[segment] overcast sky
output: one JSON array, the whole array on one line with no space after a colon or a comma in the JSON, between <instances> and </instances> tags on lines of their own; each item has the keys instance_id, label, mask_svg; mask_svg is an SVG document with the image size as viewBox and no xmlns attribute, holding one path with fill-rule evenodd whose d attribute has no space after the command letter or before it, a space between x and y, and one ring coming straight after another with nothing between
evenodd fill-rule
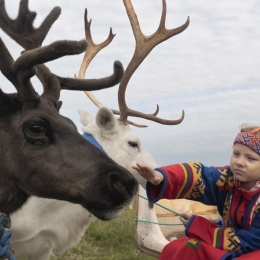
<instances>
[{"instance_id":1,"label":"overcast sky","mask_svg":"<svg viewBox=\"0 0 260 260\"><path fill-rule=\"evenodd\" d=\"M169 39L155 48L141 65L130 80L126 94L126 101L129 107L146 113L154 112L157 103L160 107L159 117L167 119L176 119L180 117L182 108L185 112L185 119L180 125L172 126L161 125L145 120L131 119L136 122L148 125L148 128L132 128L141 138L143 144L161 165L189 161L199 161L207 165L228 165L231 153L232 143L242 123L260 124L259 112L260 108L259 100L260 96L260 2L256 0L221 0L215 1L167 0L167 16L166 25L167 29L180 26L190 16L190 25L184 32ZM106 38L111 26L116 36L112 43L98 54L91 64L86 74L86 78L104 77L111 74L114 60L120 60L126 68L134 52L135 42L125 8L122 0L53 0L51 1L30 1L29 8L38 14L35 24L36 28L54 6L60 6L62 10L61 16L54 24L43 45L62 39L79 40L84 39L84 9L88 8L88 17L92 19L92 34L94 42L99 43ZM131 0L139 20L142 30L145 35L153 34L157 29L161 14L162 0ZM95 114L97 109L87 98L83 92L62 91L61 98L63 105L61 113L74 121L81 133L81 127L79 120L78 109L86 110ZM61 76L72 77L78 72L84 54L62 58L47 64L53 72ZM94 92L101 102L108 107L117 108L117 95L118 85L111 89ZM22 49L11 41L0 30L0 36L4 39L15 60ZM19 0L7 0L6 7L12 18L16 18ZM1 88L6 92L14 92L14 88L0 75ZM36 90L41 92L40 85Z\"/></svg>"}]
</instances>

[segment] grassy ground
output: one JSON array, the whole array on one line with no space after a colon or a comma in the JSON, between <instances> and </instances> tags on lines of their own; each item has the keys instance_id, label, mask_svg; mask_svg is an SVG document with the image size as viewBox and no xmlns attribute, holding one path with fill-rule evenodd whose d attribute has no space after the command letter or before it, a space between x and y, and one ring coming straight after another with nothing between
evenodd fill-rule
<instances>
[{"instance_id":1,"label":"grassy ground","mask_svg":"<svg viewBox=\"0 0 260 260\"><path fill-rule=\"evenodd\" d=\"M126 209L122 216L116 219L109 221L103 221L97 220L91 224L81 242L78 246L72 249L65 254L59 257L52 255L50 260L155 260L156 258L147 255L142 253L136 248L135 243L135 225L136 225L134 220L135 216L135 209L131 210L127 208Z\"/></svg>"}]
</instances>

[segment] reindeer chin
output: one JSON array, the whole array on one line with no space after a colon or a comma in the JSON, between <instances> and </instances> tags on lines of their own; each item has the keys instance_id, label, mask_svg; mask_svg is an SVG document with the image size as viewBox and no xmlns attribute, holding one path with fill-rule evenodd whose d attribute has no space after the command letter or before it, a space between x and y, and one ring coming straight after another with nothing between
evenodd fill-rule
<instances>
[{"instance_id":1,"label":"reindeer chin","mask_svg":"<svg viewBox=\"0 0 260 260\"><path fill-rule=\"evenodd\" d=\"M105 220L104 221L113 219L118 217L122 214L124 210L124 206L116 208L109 210L111 211L107 211L99 210L101 211L94 210L90 211L94 216L101 220Z\"/></svg>"}]
</instances>

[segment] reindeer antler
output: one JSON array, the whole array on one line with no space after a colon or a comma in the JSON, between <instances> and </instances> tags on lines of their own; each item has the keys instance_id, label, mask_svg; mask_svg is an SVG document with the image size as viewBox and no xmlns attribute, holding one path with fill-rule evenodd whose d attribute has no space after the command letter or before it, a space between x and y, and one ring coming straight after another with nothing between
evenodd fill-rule
<instances>
[{"instance_id":1,"label":"reindeer antler","mask_svg":"<svg viewBox=\"0 0 260 260\"><path fill-rule=\"evenodd\" d=\"M85 34L88 46L87 50L86 51L80 68L78 78L84 79L85 75L85 73L90 63L97 53L111 43L113 39L115 36L112 31L112 30L111 26L110 29L108 37L102 42L98 44L95 44L92 38L90 27L91 27L92 20L91 18L88 22L88 12L86 7L84 16L85 28ZM102 104L95 96L91 91L84 91L84 92L88 97L97 107L101 107L103 105ZM118 115L121 113L117 110L113 109L112 110L113 113Z\"/></svg>"},{"instance_id":2,"label":"reindeer antler","mask_svg":"<svg viewBox=\"0 0 260 260\"><path fill-rule=\"evenodd\" d=\"M5 76L11 81L16 88L18 92L23 100L31 100L37 98L38 94L34 90L30 82L30 78L35 75L36 72L33 67L38 64L44 63L52 60L56 59L65 55L69 55L81 53L85 50L87 45L85 41L78 42L72 41L60 41L53 43L48 46L38 48L24 52L14 63L14 61L11 55L3 42L0 37L0 69Z\"/></svg>"},{"instance_id":3,"label":"reindeer antler","mask_svg":"<svg viewBox=\"0 0 260 260\"><path fill-rule=\"evenodd\" d=\"M169 120L163 119L156 117L159 110L158 104L156 111L152 114L145 114L128 108L126 104L125 97L125 92L129 81L132 75L142 62L155 46L171 37L184 31L188 27L189 23L189 16L185 23L181 26L177 28L169 30L165 28L166 8L166 4L165 0L162 0L163 7L162 11L161 20L158 28L156 32L149 36L145 36L142 32L140 28L137 16L132 5L131 0L123 0L125 5L126 10L132 27L136 42L136 46L134 54L128 66L125 71L125 75L119 85L118 100L120 111L120 116L119 120L126 124L128 116L140 117L146 119L162 124L169 125L174 125L178 124L182 122L184 118L184 111L182 111L182 115L180 119L176 120Z\"/></svg>"},{"instance_id":4,"label":"reindeer antler","mask_svg":"<svg viewBox=\"0 0 260 260\"><path fill-rule=\"evenodd\" d=\"M85 72L90 63L95 56L100 50L108 45L113 39L115 35L115 34L112 33L112 28L110 28L109 34L106 40L99 44L95 44L93 41L90 30L92 20L88 21L87 15L88 13L86 7L84 15L85 29L85 34L86 38L89 48L86 50L82 64L80 68L79 75L80 78L84 78Z\"/></svg>"},{"instance_id":5,"label":"reindeer antler","mask_svg":"<svg viewBox=\"0 0 260 260\"><path fill-rule=\"evenodd\" d=\"M25 52L22 56L28 59L21 59L23 63L30 63L31 66L52 60L65 55L71 55L80 53L84 50L79 51L78 46L83 42L69 41L60 41L57 43L44 47L40 47L52 25L60 15L60 7L55 7L45 19L40 27L36 30L33 26L33 22L37 14L28 10L28 0L21 0L18 16L14 21L7 14L5 8L5 0L0 0L0 26L6 33L26 50L35 48L33 57L31 52ZM43 84L44 90L43 95L47 96L50 95L55 99L59 99L59 93L61 89L76 90L96 90L111 87L119 83L123 75L124 71L122 64L117 60L114 64L114 73L110 76L99 79L84 79L66 78L60 77L50 72L48 68L43 65L37 65L37 75ZM10 53L7 54L7 48L5 47L2 51L2 55L6 57L6 60L12 60ZM37 61L37 54L43 53L47 54L46 59L39 58ZM7 71L6 67L7 63L5 62L1 67L2 72ZM9 69L8 75L14 74L14 69ZM23 65L23 69L29 69L28 65ZM30 72L30 77L32 77L35 73ZM86 50L86 42L84 39L85 48ZM17 80L11 79L12 83ZM72 47L68 49L68 45ZM56 48L56 50L52 50L52 48ZM30 59L34 59L33 63ZM31 79L27 77L27 81ZM30 85L28 81L26 85ZM73 43L74 45L74 51L73 49ZM4 50L6 54L3 53Z\"/></svg>"},{"instance_id":6,"label":"reindeer antler","mask_svg":"<svg viewBox=\"0 0 260 260\"><path fill-rule=\"evenodd\" d=\"M19 12L16 19L11 19L6 12L5 4L5 0L0 0L0 26L3 31L19 44L26 50L29 50L35 48L40 47L45 38L54 22L57 20L61 13L61 8L57 7L53 8L49 14L45 19L38 29L33 28L33 22L36 17L36 12L31 12L28 8L28 0L24 0L20 2Z\"/></svg>"},{"instance_id":7,"label":"reindeer antler","mask_svg":"<svg viewBox=\"0 0 260 260\"><path fill-rule=\"evenodd\" d=\"M159 106L157 105L156 111L151 114L145 114L128 108L125 99L125 94L128 82L135 71L150 52L157 45L173 36L182 32L189 26L189 17L183 25L177 28L169 30L165 28L166 10L166 4L165 0L162 0L163 7L160 24L156 32L149 36L145 36L141 31L138 20L132 5L131 0L124 0L125 7L132 27L136 42L136 46L134 54L125 71L124 76L120 83L119 87L118 96L119 110L112 109L114 114L120 115L119 120L124 124L131 124L140 127L146 127L146 125L142 125L131 122L126 118L129 116L138 117L153 121L161 124L170 125L175 125L181 123L184 118L184 111L182 111L182 115L180 119L176 120L169 120L156 117L159 111ZM87 22L87 13L85 13L85 23L86 37L88 44L88 50L91 54L89 59L83 61L80 71L80 77L84 77L84 74L91 60L99 51L110 43L114 36L109 36L107 40L98 45L93 43L90 30L91 21ZM103 104L90 92L85 90L85 93L96 106L100 107Z\"/></svg>"}]
</instances>

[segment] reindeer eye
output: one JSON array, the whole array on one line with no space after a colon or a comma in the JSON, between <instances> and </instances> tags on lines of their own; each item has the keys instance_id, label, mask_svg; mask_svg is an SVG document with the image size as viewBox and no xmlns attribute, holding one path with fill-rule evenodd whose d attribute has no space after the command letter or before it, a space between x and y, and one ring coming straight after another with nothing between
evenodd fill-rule
<instances>
[{"instance_id":1,"label":"reindeer eye","mask_svg":"<svg viewBox=\"0 0 260 260\"><path fill-rule=\"evenodd\" d=\"M53 139L51 128L49 125L48 121L43 118L39 117L34 117L24 122L23 127L23 133L27 141L33 145L38 146L39 146L43 145L49 141L52 141Z\"/></svg>"},{"instance_id":2,"label":"reindeer eye","mask_svg":"<svg viewBox=\"0 0 260 260\"><path fill-rule=\"evenodd\" d=\"M29 130L33 133L38 134L39 133L43 133L44 132L44 128L40 125L36 124L33 124L29 126Z\"/></svg>"},{"instance_id":3,"label":"reindeer eye","mask_svg":"<svg viewBox=\"0 0 260 260\"><path fill-rule=\"evenodd\" d=\"M135 142L129 141L128 143L131 147L136 148L138 148L138 146L137 142Z\"/></svg>"}]
</instances>

